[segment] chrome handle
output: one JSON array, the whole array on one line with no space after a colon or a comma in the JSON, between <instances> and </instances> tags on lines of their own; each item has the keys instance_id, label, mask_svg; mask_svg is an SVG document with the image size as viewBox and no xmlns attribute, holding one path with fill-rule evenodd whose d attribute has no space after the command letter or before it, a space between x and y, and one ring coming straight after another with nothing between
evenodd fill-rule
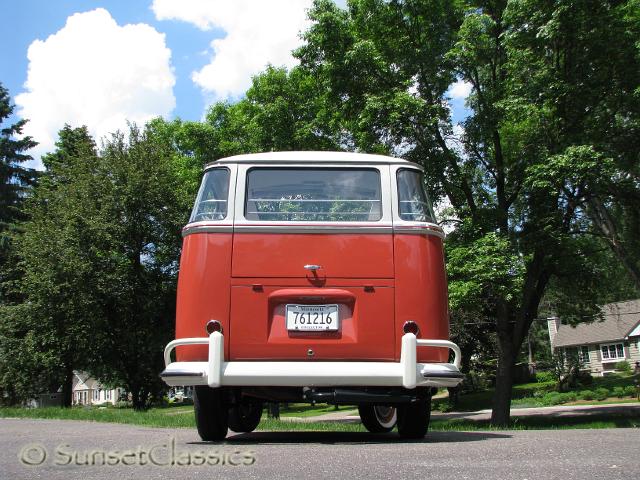
<instances>
[{"instance_id":1,"label":"chrome handle","mask_svg":"<svg viewBox=\"0 0 640 480\"><path fill-rule=\"evenodd\" d=\"M305 269L309 270L314 271L321 269L322 267L319 265L307 264L309 265L305 265L304 268Z\"/></svg>"}]
</instances>

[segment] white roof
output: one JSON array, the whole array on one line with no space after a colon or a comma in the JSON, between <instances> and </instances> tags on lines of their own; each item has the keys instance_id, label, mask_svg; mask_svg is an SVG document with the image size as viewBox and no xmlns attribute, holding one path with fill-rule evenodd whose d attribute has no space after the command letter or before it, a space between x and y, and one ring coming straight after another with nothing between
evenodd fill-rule
<instances>
[{"instance_id":1,"label":"white roof","mask_svg":"<svg viewBox=\"0 0 640 480\"><path fill-rule=\"evenodd\" d=\"M239 163L346 163L369 164L399 164L421 168L420 166L414 163L403 159L380 155L346 152L303 151L289 151L285 152L270 152L239 155L223 158L208 164L207 167L218 164Z\"/></svg>"}]
</instances>

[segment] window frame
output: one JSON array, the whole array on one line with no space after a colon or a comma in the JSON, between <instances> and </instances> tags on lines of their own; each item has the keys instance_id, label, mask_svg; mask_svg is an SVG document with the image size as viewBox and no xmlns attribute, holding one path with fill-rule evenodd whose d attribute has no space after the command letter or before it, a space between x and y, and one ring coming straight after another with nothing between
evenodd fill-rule
<instances>
[{"instance_id":1,"label":"window frame","mask_svg":"<svg viewBox=\"0 0 640 480\"><path fill-rule=\"evenodd\" d=\"M590 364L590 353L589 346L587 345L582 345L578 347L578 358L581 363L586 364L584 365Z\"/></svg>"},{"instance_id":2,"label":"window frame","mask_svg":"<svg viewBox=\"0 0 640 480\"><path fill-rule=\"evenodd\" d=\"M612 342L614 343L599 344L599 349L602 363L615 363L626 359L626 354L623 342ZM611 347L615 347L613 349L616 355L615 357L611 357ZM603 348L607 347L607 358L605 358ZM618 347L620 346L622 350L622 356L618 356L619 352Z\"/></svg>"},{"instance_id":3,"label":"window frame","mask_svg":"<svg viewBox=\"0 0 640 480\"><path fill-rule=\"evenodd\" d=\"M260 164L250 163L237 165L237 173L235 197L236 205L234 217L234 231L255 231L271 230L275 232L299 232L320 230L329 232L337 230L347 233L352 231L360 233L368 231L381 233L387 231L391 232L392 224L392 215L390 201L391 196L389 173L389 166L366 163L333 163L311 164L303 162L275 162L267 164ZM382 214L380 220L352 221L293 221L271 220L250 220L245 217L245 208L248 191L248 174L251 169L273 169L275 168L290 169L333 169L356 170L373 170L378 173L380 182L381 204Z\"/></svg>"},{"instance_id":4,"label":"window frame","mask_svg":"<svg viewBox=\"0 0 640 480\"><path fill-rule=\"evenodd\" d=\"M189 218L188 225L197 224L205 224L223 222L227 221L231 217L232 201L231 201L234 188L235 179L233 177L231 168L227 164L206 169L201 178L198 190ZM223 169L228 172L228 188L226 201L227 207L224 218L218 219L196 220L193 219L197 209L201 202L201 198L204 193L205 187L205 177L214 170L218 170Z\"/></svg>"},{"instance_id":5,"label":"window frame","mask_svg":"<svg viewBox=\"0 0 640 480\"><path fill-rule=\"evenodd\" d=\"M382 209L384 202L382 187L382 178L380 170L371 166L355 167L333 167L325 166L311 165L304 168L297 167L253 166L247 169L245 176L245 192L242 201L242 215L245 220L252 223L261 222L275 223L278 222L295 225L309 223L338 224L355 224L378 223L382 221L383 215ZM378 187L378 191L380 195L379 201L374 199L364 199L363 202L379 202L380 210L380 217L375 220L340 220L336 221L330 220L283 220L253 219L247 218L249 200L248 196L249 192L249 184L250 174L257 170L283 170L294 171L311 170L315 171L328 170L336 171L337 170L353 170L361 172L367 171L373 172L377 175Z\"/></svg>"},{"instance_id":6,"label":"window frame","mask_svg":"<svg viewBox=\"0 0 640 480\"><path fill-rule=\"evenodd\" d=\"M399 221L410 223L425 224L436 224L435 214L431 200L426 191L425 194L427 201L428 215L434 221L425 221L407 220L406 218L402 218L403 213L401 211L400 204L403 200L400 199L399 176L401 172L406 171L415 172L419 175L425 175L422 170L415 168L411 168L403 166L400 166L395 169L394 177L396 196L395 200L397 211Z\"/></svg>"}]
</instances>

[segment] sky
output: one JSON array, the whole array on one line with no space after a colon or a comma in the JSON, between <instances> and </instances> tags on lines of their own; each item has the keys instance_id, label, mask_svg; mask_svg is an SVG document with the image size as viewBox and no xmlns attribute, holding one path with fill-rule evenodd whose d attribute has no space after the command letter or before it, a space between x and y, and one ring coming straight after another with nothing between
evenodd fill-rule
<instances>
[{"instance_id":1,"label":"sky","mask_svg":"<svg viewBox=\"0 0 640 480\"><path fill-rule=\"evenodd\" d=\"M16 108L10 122L23 118L29 119L24 131L40 144L29 153L36 159L33 166L40 167L39 156L54 149L58 131L67 123L74 127L85 125L98 140L133 121L141 124L158 115L167 119L202 120L208 106L219 100L238 101L250 85L252 76L263 70L267 64L291 67L297 64L290 52L300 44L299 33L309 25L305 15L313 0L22 0L18 1L2 0L4 38L0 45L0 82L8 89ZM449 90L453 120L458 123L468 114L463 102L470 91L468 84L458 81ZM346 0L337 0L343 8Z\"/></svg>"}]
</instances>

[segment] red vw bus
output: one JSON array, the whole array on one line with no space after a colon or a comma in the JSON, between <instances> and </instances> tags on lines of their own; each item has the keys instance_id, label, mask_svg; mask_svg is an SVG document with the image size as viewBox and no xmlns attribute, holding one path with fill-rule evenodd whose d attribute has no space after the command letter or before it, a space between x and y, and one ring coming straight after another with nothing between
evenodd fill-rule
<instances>
[{"instance_id":1,"label":"red vw bus","mask_svg":"<svg viewBox=\"0 0 640 480\"><path fill-rule=\"evenodd\" d=\"M165 349L166 368L160 375L169 386L194 385L194 405L198 431L203 440L218 440L226 437L228 428L236 432L251 432L260 422L264 402L318 402L341 405L357 405L363 423L370 432L388 432L396 426L401 437L419 438L427 434L432 393L435 387L457 386L461 381L459 348L449 340L447 289L443 258L443 231L436 223L423 184L422 167L406 161L383 156L338 152L273 152L224 158L207 165L189 224L185 226L178 286L176 337Z\"/></svg>"}]
</instances>

